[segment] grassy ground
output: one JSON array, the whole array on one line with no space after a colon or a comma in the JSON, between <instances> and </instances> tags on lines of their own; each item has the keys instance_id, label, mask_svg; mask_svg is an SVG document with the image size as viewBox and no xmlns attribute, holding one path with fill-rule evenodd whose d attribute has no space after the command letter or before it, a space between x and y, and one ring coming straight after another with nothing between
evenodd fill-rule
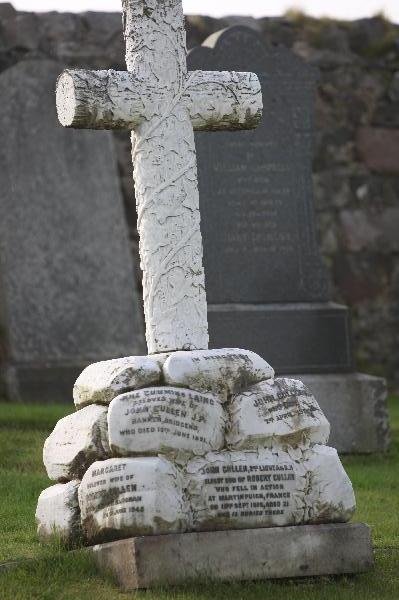
<instances>
[{"instance_id":1,"label":"grassy ground","mask_svg":"<svg viewBox=\"0 0 399 600\"><path fill-rule=\"evenodd\" d=\"M372 527L376 558L375 571L360 576L289 581L233 584L199 584L167 591L163 590L125 594L119 592L111 579L98 573L90 558L82 552L68 553L54 544L50 546L41 545L36 541L34 515L37 498L42 489L50 485L43 469L41 453L44 439L58 419L71 409L57 406L43 407L0 404L0 563L26 558L35 558L11 570L0 572L0 600L42 599L47 600L111 600L125 598L152 600L269 600L278 600L397 600L399 596L399 399L391 399L391 412L393 431L392 449L386 455L346 457L343 461L355 488L358 506L355 520L367 522Z\"/></svg>"}]
</instances>

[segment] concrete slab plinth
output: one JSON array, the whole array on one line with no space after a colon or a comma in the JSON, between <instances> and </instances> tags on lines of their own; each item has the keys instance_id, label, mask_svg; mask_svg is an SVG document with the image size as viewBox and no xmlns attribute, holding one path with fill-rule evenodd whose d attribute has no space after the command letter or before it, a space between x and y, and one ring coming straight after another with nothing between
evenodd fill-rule
<instances>
[{"instance_id":1,"label":"concrete slab plinth","mask_svg":"<svg viewBox=\"0 0 399 600\"><path fill-rule=\"evenodd\" d=\"M373 567L374 563L369 526L359 523L351 523L220 531L137 537L99 545L92 547L95 559L100 567L113 573L120 587L125 591L141 588L149 588L165 585L178 585L191 580L250 580L345 574L365 572Z\"/></svg>"}]
</instances>

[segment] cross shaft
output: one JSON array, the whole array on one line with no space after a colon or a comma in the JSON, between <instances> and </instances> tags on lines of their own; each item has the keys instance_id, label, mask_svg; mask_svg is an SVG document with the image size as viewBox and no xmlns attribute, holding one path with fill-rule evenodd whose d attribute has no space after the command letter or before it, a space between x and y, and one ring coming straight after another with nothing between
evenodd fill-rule
<instances>
[{"instance_id":1,"label":"cross shaft","mask_svg":"<svg viewBox=\"0 0 399 600\"><path fill-rule=\"evenodd\" d=\"M123 15L128 74L111 71L67 71L60 76L57 89L57 105L60 121L64 126L132 129L132 151L138 218L147 345L149 353L187 349L206 349L208 345L207 311L202 252L196 158L193 129L242 129L256 126L261 117L262 97L259 82L255 74L200 72L187 73L184 21L181 0L123 0Z\"/></svg>"}]
</instances>

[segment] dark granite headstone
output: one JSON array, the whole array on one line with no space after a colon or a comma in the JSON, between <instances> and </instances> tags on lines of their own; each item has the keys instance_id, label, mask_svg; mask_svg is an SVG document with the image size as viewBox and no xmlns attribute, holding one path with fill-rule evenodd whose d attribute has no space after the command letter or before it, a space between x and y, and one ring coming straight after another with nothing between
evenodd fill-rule
<instances>
[{"instance_id":1,"label":"dark granite headstone","mask_svg":"<svg viewBox=\"0 0 399 600\"><path fill-rule=\"evenodd\" d=\"M106 132L74 131L64 129L58 124L55 105L55 81L63 67L53 61L24 61L1 74L0 81L2 143L0 149L0 365L8 396L26 401L45 401L70 400L74 381L81 369L91 362L118 356L145 352L133 266L111 134Z\"/></svg>"},{"instance_id":2,"label":"dark granite headstone","mask_svg":"<svg viewBox=\"0 0 399 600\"><path fill-rule=\"evenodd\" d=\"M267 47L256 32L246 27L236 26L213 35L200 47L193 49L189 56L189 69L255 71L262 84L264 108L262 124L256 130L238 133L196 133L198 159L201 214L211 347L236 346L252 349L264 356L280 373L309 373L346 371L352 368L347 308L329 302L329 289L316 238L313 208L312 169L313 106L317 72L286 48Z\"/></svg>"}]
</instances>

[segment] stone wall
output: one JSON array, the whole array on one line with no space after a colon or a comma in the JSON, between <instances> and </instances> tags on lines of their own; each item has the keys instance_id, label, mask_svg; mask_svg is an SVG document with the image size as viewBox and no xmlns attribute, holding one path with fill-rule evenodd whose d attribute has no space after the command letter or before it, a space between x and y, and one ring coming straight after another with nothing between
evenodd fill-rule
<instances>
[{"instance_id":1,"label":"stone wall","mask_svg":"<svg viewBox=\"0 0 399 600\"><path fill-rule=\"evenodd\" d=\"M307 18L296 12L281 18L246 19L230 18L220 20L193 16L187 18L188 46L193 48L213 32L237 22L247 24L262 33L269 43L285 45L320 69L321 77L317 103L317 126L314 167L315 197L318 227L322 249L334 286L334 299L352 307L354 340L358 367L372 373L386 375L394 388L399 386L399 55L399 26L391 24L380 17L347 23ZM44 13L40 14L16 12L10 4L0 4L0 72L26 58L55 58L66 65L93 68L124 68L124 54L119 13L96 13L74 14ZM116 138L121 181L131 233L133 251L138 252L128 133L117 133Z\"/></svg>"}]
</instances>

